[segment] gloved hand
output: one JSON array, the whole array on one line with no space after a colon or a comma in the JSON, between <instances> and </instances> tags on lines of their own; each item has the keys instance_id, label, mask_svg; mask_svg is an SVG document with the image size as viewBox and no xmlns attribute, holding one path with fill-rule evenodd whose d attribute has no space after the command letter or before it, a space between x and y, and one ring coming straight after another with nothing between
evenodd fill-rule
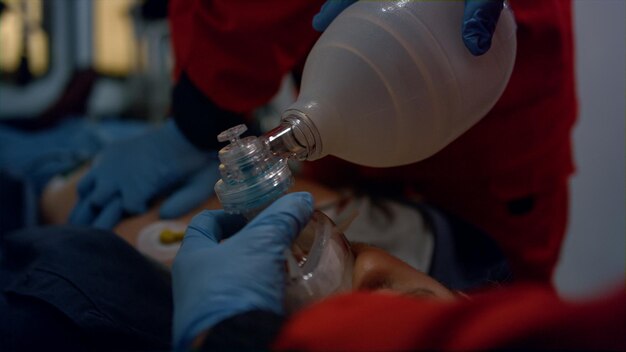
<instances>
[{"instance_id":1,"label":"gloved hand","mask_svg":"<svg viewBox=\"0 0 626 352\"><path fill-rule=\"evenodd\" d=\"M246 226L242 216L228 215L221 210L215 211L205 211L195 216L188 227L181 247L174 262L172 274L174 305L173 341L175 349L187 348L196 336L226 318L251 310L265 310L281 314L283 310L285 283L285 251L309 220L313 211L313 202L310 193L299 192L286 195L279 199L262 212ZM221 243L221 239L228 239Z\"/></svg>"},{"instance_id":2,"label":"gloved hand","mask_svg":"<svg viewBox=\"0 0 626 352\"><path fill-rule=\"evenodd\" d=\"M6 126L0 124L0 170L9 174L18 179L32 184L37 194L41 192L49 181L58 174L70 171L91 158L103 147L104 143L97 133L86 121L79 119L68 119L55 126L41 131L23 131Z\"/></svg>"},{"instance_id":3,"label":"gloved hand","mask_svg":"<svg viewBox=\"0 0 626 352\"><path fill-rule=\"evenodd\" d=\"M476 56L482 55L488 51L491 45L491 40L503 6L503 0L465 0L465 8L462 25L462 37L465 45L472 54ZM327 0L313 20L313 28L321 32L325 30L335 17L357 0Z\"/></svg>"},{"instance_id":4,"label":"gloved hand","mask_svg":"<svg viewBox=\"0 0 626 352\"><path fill-rule=\"evenodd\" d=\"M91 225L95 227L110 229L120 220L124 212L132 214L145 212L150 200L175 186L179 187L176 193L170 196L160 208L160 216L164 218L177 217L191 210L212 194L215 182L219 179L218 162L216 157L200 151L187 141L177 128L172 120L157 129L135 138L119 142L106 147L96 159L91 169L78 184L78 191L80 198L70 217L70 223L81 225Z\"/></svg>"}]
</instances>

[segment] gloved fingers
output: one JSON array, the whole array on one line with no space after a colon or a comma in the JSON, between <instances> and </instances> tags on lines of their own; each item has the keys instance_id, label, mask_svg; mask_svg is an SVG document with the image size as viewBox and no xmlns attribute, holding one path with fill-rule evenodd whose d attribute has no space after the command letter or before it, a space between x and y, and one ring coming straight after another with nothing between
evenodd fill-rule
<instances>
[{"instance_id":1,"label":"gloved fingers","mask_svg":"<svg viewBox=\"0 0 626 352\"><path fill-rule=\"evenodd\" d=\"M313 27L316 31L321 32L325 31L330 24L343 10L355 2L357 0L327 0L324 4L320 10L320 12L314 16L312 23Z\"/></svg>"},{"instance_id":2,"label":"gloved fingers","mask_svg":"<svg viewBox=\"0 0 626 352\"><path fill-rule=\"evenodd\" d=\"M286 195L277 200L253 219L240 233L250 239L259 236L265 240L270 240L275 244L288 246L295 238L309 221L313 212L313 199L310 193L306 192L294 192ZM271 237L266 235L271 233Z\"/></svg>"},{"instance_id":3,"label":"gloved fingers","mask_svg":"<svg viewBox=\"0 0 626 352\"><path fill-rule=\"evenodd\" d=\"M190 223L187 228L181 250L190 251L185 248L207 248L215 246L222 240L230 236L241 229L245 224L245 219L239 215L226 214L223 210L205 210L195 216Z\"/></svg>"},{"instance_id":4,"label":"gloved fingers","mask_svg":"<svg viewBox=\"0 0 626 352\"><path fill-rule=\"evenodd\" d=\"M69 220L70 223L76 225L91 225L92 221L97 216L96 211L91 205L90 197L86 197L81 197L77 203L74 207L70 215Z\"/></svg>"},{"instance_id":5,"label":"gloved fingers","mask_svg":"<svg viewBox=\"0 0 626 352\"><path fill-rule=\"evenodd\" d=\"M80 180L77 185L77 191L80 196L83 197L85 196L92 191L95 186L95 176L94 172L91 170L85 174Z\"/></svg>"},{"instance_id":6,"label":"gloved fingers","mask_svg":"<svg viewBox=\"0 0 626 352\"><path fill-rule=\"evenodd\" d=\"M166 219L179 217L191 211L211 196L214 192L213 186L219 177L217 171L207 167L206 169L198 173L191 178L188 183L178 190L167 199L160 208L159 213L160 217Z\"/></svg>"},{"instance_id":7,"label":"gloved fingers","mask_svg":"<svg viewBox=\"0 0 626 352\"><path fill-rule=\"evenodd\" d=\"M97 182L88 197L90 201L91 206L98 208L103 208L119 193L117 188L113 184L109 182L104 181L102 182Z\"/></svg>"},{"instance_id":8,"label":"gloved fingers","mask_svg":"<svg viewBox=\"0 0 626 352\"><path fill-rule=\"evenodd\" d=\"M119 222L122 217L123 213L122 201L118 196L116 198L110 201L104 209L102 210L93 223L93 227L97 228L102 229L110 230Z\"/></svg>"},{"instance_id":9,"label":"gloved fingers","mask_svg":"<svg viewBox=\"0 0 626 352\"><path fill-rule=\"evenodd\" d=\"M494 32L501 12L503 8L503 0L465 0L465 8L462 27L462 37L465 45L474 56L478 56L484 54L489 50Z\"/></svg>"},{"instance_id":10,"label":"gloved fingers","mask_svg":"<svg viewBox=\"0 0 626 352\"><path fill-rule=\"evenodd\" d=\"M123 209L127 211L128 213L133 214L139 214L147 212L147 199L144 199L139 195L136 192L130 191L128 192L123 192L122 203Z\"/></svg>"},{"instance_id":11,"label":"gloved fingers","mask_svg":"<svg viewBox=\"0 0 626 352\"><path fill-rule=\"evenodd\" d=\"M92 192L84 196L81 195L79 201L70 215L70 223L78 225L92 225L94 220L101 214L102 210L108 207L110 202L115 200L119 195L114 189L106 185L96 184Z\"/></svg>"}]
</instances>

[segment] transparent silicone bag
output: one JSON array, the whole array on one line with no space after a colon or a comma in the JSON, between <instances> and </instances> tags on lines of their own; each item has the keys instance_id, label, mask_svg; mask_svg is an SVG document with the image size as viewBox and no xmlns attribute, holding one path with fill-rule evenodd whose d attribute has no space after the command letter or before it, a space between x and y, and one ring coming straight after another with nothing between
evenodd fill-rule
<instances>
[{"instance_id":1,"label":"transparent silicone bag","mask_svg":"<svg viewBox=\"0 0 626 352\"><path fill-rule=\"evenodd\" d=\"M269 133L268 138L274 149L281 153L287 150L301 159L313 160L332 155L357 164L378 167L398 166L420 161L438 152L483 118L497 102L507 85L514 66L516 53L516 25L511 9L506 5L500 16L489 52L477 57L472 55L462 41L461 26L464 9L464 1L358 1L342 12L330 25L313 47L306 60L299 95L295 103L283 113L281 126Z\"/></svg>"}]
</instances>

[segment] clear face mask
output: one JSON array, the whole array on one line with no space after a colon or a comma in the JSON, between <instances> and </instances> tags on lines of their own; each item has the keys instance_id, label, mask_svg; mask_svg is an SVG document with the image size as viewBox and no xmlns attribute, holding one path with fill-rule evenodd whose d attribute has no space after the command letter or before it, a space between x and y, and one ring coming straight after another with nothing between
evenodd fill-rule
<instances>
[{"instance_id":1,"label":"clear face mask","mask_svg":"<svg viewBox=\"0 0 626 352\"><path fill-rule=\"evenodd\" d=\"M288 313L292 313L311 303L333 294L348 291L352 288L352 275L354 263L354 258L349 243L343 234L328 217L319 211L315 211L309 223L292 244L291 253L287 253L288 268L285 302L285 306Z\"/></svg>"}]
</instances>

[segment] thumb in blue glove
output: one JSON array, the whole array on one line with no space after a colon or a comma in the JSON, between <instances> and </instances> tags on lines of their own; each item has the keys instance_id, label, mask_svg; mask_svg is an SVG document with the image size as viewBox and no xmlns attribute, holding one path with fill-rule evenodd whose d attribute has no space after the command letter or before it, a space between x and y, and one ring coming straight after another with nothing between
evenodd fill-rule
<instances>
[{"instance_id":1,"label":"thumb in blue glove","mask_svg":"<svg viewBox=\"0 0 626 352\"><path fill-rule=\"evenodd\" d=\"M324 4L320 10L320 12L314 16L312 24L315 30L321 32L325 31L332 21L344 10L357 0L327 0Z\"/></svg>"},{"instance_id":2,"label":"thumb in blue glove","mask_svg":"<svg viewBox=\"0 0 626 352\"><path fill-rule=\"evenodd\" d=\"M241 216L227 214L222 211L204 211L194 217L189 226L173 266L174 323L173 342L176 349L188 348L195 337L226 318L251 310L265 310L279 314L283 313L283 305L285 285L285 251L309 220L313 211L313 202L310 193L299 192L286 195L275 202L262 212L247 225Z\"/></svg>"},{"instance_id":3,"label":"thumb in blue glove","mask_svg":"<svg viewBox=\"0 0 626 352\"><path fill-rule=\"evenodd\" d=\"M465 7L462 28L462 37L465 45L470 52L475 56L479 56L485 53L490 49L493 35L501 12L503 8L503 0L465 0Z\"/></svg>"}]
</instances>

